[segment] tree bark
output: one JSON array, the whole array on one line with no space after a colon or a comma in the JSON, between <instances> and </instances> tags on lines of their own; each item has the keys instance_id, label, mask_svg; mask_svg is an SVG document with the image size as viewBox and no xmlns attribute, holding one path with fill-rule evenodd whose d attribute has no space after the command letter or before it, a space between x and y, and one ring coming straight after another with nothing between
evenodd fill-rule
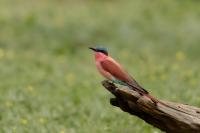
<instances>
[{"instance_id":1,"label":"tree bark","mask_svg":"<svg viewBox=\"0 0 200 133\"><path fill-rule=\"evenodd\" d=\"M143 96L136 92L125 87L119 88L117 88L114 84L109 82L110 81L104 80L106 81L102 81L102 85L116 97L110 99L110 103L114 106L120 107L124 112L128 112L129 114L134 115L142 119L146 122L163 131L169 133L200 133L200 108L195 107L183 104L159 100L160 101L166 104L167 105L164 105L159 103L155 104L153 101L146 96Z\"/></svg>"}]
</instances>

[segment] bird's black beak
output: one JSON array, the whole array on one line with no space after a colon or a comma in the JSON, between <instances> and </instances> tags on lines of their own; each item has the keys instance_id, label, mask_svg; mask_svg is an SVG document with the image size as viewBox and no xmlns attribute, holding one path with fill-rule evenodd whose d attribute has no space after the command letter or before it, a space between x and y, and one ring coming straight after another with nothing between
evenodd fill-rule
<instances>
[{"instance_id":1,"label":"bird's black beak","mask_svg":"<svg viewBox=\"0 0 200 133\"><path fill-rule=\"evenodd\" d=\"M97 50L94 48L90 47L88 48L96 52Z\"/></svg>"}]
</instances>

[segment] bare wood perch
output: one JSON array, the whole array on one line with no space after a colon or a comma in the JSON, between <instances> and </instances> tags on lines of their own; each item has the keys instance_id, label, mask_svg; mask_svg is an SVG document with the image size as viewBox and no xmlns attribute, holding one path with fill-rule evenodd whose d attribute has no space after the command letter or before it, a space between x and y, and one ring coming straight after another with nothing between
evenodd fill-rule
<instances>
[{"instance_id":1,"label":"bare wood perch","mask_svg":"<svg viewBox=\"0 0 200 133\"><path fill-rule=\"evenodd\" d=\"M178 103L163 101L161 101L169 106L169 107L163 105L158 103L156 106L148 97L144 96L142 96L136 92L128 89L124 87L125 88L118 88L113 84L106 80L102 81L102 85L116 97L110 99L110 103L114 106L120 107L122 110L138 117L157 128L168 133L200 133L200 108L195 107ZM174 108L176 109L171 109ZM185 112L187 113L182 113Z\"/></svg>"}]
</instances>

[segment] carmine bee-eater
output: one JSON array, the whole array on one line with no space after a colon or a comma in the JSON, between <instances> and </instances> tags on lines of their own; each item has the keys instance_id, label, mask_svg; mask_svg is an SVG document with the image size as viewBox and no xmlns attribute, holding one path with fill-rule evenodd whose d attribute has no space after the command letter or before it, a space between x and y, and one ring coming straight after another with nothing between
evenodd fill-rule
<instances>
[{"instance_id":1,"label":"carmine bee-eater","mask_svg":"<svg viewBox=\"0 0 200 133\"><path fill-rule=\"evenodd\" d=\"M115 83L117 83L121 85L127 86L132 89L136 91L141 94L148 94L148 92L139 85L125 70L122 66L111 57L108 55L108 51L104 48L94 48L90 47L89 49L93 50L95 55L95 63L98 70L101 74L102 75L109 80Z\"/></svg>"},{"instance_id":2,"label":"carmine bee-eater","mask_svg":"<svg viewBox=\"0 0 200 133\"><path fill-rule=\"evenodd\" d=\"M151 99L155 104L159 103L170 108L178 111L184 113L188 114L188 113L181 110L179 110L164 103L158 100L152 96L134 80L134 78L130 76L122 66L111 57L108 55L108 51L104 48L94 48L90 47L88 48L94 51L95 59L95 63L98 70L101 74L103 76L107 79L115 83L126 86L129 88L134 90L138 92L139 94L144 95Z\"/></svg>"}]
</instances>

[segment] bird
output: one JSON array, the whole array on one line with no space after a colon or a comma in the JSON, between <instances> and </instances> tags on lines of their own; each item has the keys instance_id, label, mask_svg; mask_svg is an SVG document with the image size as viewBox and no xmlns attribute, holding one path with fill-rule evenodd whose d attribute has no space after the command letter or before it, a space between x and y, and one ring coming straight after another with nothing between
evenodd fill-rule
<instances>
[{"instance_id":1,"label":"bird","mask_svg":"<svg viewBox=\"0 0 200 133\"><path fill-rule=\"evenodd\" d=\"M137 83L135 79L131 76L129 74L120 63L119 63L110 56L109 55L107 49L102 47L92 48L94 47L89 47L93 52L94 50L95 62L96 66L101 75L107 79L113 82L121 85L128 86L128 88L130 88L136 91L141 94L148 94L148 91L146 90Z\"/></svg>"},{"instance_id":2,"label":"bird","mask_svg":"<svg viewBox=\"0 0 200 133\"><path fill-rule=\"evenodd\" d=\"M106 48L100 47L92 48L94 47L89 47L93 52L94 50L95 63L98 70L102 76L111 81L114 83L120 84L121 85L126 86L131 89L139 93L140 95L145 96L146 96L151 99L154 103L156 105L159 103L165 106L180 112L187 114L190 114L186 112L175 108L171 106L166 104L149 94L149 92L139 85L133 77L125 70L121 64L120 64L110 56L109 56L108 52Z\"/></svg>"}]
</instances>

